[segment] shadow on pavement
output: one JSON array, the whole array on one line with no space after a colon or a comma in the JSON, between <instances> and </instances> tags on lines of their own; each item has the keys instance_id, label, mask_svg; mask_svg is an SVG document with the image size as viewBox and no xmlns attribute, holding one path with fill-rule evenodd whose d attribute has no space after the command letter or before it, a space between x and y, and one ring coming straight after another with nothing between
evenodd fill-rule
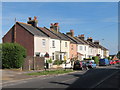
<instances>
[{"instance_id":1,"label":"shadow on pavement","mask_svg":"<svg viewBox=\"0 0 120 90\"><path fill-rule=\"evenodd\" d=\"M66 89L75 88L82 88L87 89L85 88L90 89L91 89L95 87L97 83L98 85L100 81L103 80L110 75L115 72L119 70L117 69L108 69L102 68L98 68L96 69L91 69L87 71L83 74L79 73L67 74L73 76L76 78L77 76L77 80L73 81L73 83L71 84L69 84L69 80L66 82L58 82L60 81L56 82L49 82L52 83L64 85L67 85L69 87ZM116 87L113 86L113 88L118 88L119 86L119 85Z\"/></svg>"}]
</instances>

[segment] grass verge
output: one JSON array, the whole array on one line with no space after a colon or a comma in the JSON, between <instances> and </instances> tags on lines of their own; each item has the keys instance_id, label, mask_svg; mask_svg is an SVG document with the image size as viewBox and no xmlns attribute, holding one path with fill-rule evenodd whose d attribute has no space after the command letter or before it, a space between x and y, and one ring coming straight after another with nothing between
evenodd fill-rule
<instances>
[{"instance_id":1,"label":"grass verge","mask_svg":"<svg viewBox=\"0 0 120 90\"><path fill-rule=\"evenodd\" d=\"M29 73L26 75L54 75L67 73L71 72L75 72L74 71L70 69L65 69L67 70L54 70L48 71L50 70L38 72L33 73Z\"/></svg>"}]
</instances>

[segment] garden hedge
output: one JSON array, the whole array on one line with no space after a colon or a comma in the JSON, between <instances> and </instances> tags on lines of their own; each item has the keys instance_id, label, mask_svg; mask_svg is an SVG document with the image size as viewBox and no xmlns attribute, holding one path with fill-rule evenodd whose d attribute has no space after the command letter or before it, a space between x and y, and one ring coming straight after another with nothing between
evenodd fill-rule
<instances>
[{"instance_id":1,"label":"garden hedge","mask_svg":"<svg viewBox=\"0 0 120 90\"><path fill-rule=\"evenodd\" d=\"M24 61L24 59L26 56L26 49L22 46L16 43L6 43L2 44L2 67L5 68L19 68L23 65Z\"/></svg>"}]
</instances>

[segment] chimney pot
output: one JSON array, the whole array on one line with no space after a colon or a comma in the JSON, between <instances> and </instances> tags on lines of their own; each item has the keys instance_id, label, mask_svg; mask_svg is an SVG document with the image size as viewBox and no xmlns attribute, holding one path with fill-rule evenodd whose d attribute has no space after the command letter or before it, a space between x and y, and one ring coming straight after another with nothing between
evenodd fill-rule
<instances>
[{"instance_id":1,"label":"chimney pot","mask_svg":"<svg viewBox=\"0 0 120 90\"><path fill-rule=\"evenodd\" d=\"M51 23L50 25L53 26L55 24Z\"/></svg>"},{"instance_id":2,"label":"chimney pot","mask_svg":"<svg viewBox=\"0 0 120 90\"><path fill-rule=\"evenodd\" d=\"M78 35L78 39L79 38L83 40L84 40L84 34L80 34L82 35Z\"/></svg>"},{"instance_id":3,"label":"chimney pot","mask_svg":"<svg viewBox=\"0 0 120 90\"><path fill-rule=\"evenodd\" d=\"M70 30L70 32L74 32L74 30Z\"/></svg>"},{"instance_id":4,"label":"chimney pot","mask_svg":"<svg viewBox=\"0 0 120 90\"><path fill-rule=\"evenodd\" d=\"M87 41L91 41L92 42L93 41L92 37L88 37Z\"/></svg>"},{"instance_id":5,"label":"chimney pot","mask_svg":"<svg viewBox=\"0 0 120 90\"><path fill-rule=\"evenodd\" d=\"M54 23L55 26L58 26L59 23Z\"/></svg>"}]
</instances>

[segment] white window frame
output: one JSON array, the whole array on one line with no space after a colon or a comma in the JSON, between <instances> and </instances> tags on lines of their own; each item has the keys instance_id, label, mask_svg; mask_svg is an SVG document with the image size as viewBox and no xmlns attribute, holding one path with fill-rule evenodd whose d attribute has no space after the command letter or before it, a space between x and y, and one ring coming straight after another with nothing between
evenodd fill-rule
<instances>
[{"instance_id":1,"label":"white window frame","mask_svg":"<svg viewBox=\"0 0 120 90\"><path fill-rule=\"evenodd\" d=\"M81 51L83 50L83 46L81 46L79 47Z\"/></svg>"},{"instance_id":2,"label":"white window frame","mask_svg":"<svg viewBox=\"0 0 120 90\"><path fill-rule=\"evenodd\" d=\"M46 40L44 39L42 39L42 47L45 47L46 45Z\"/></svg>"},{"instance_id":3,"label":"white window frame","mask_svg":"<svg viewBox=\"0 0 120 90\"><path fill-rule=\"evenodd\" d=\"M67 42L65 42L65 47L67 47Z\"/></svg>"},{"instance_id":4,"label":"white window frame","mask_svg":"<svg viewBox=\"0 0 120 90\"><path fill-rule=\"evenodd\" d=\"M53 39L52 43L52 47L55 48L55 41Z\"/></svg>"}]
</instances>

